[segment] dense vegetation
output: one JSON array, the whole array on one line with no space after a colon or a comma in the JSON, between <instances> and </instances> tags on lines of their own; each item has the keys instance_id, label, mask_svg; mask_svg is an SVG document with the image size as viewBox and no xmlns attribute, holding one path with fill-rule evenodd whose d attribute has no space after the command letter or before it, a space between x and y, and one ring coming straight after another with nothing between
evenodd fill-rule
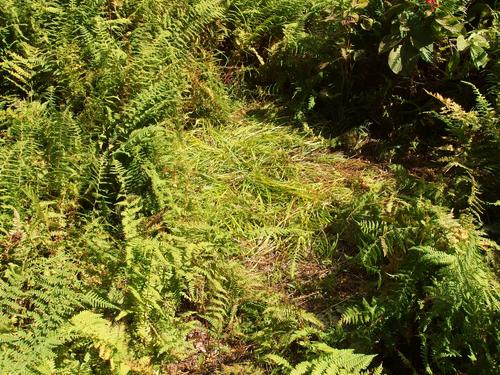
<instances>
[{"instance_id":1,"label":"dense vegetation","mask_svg":"<svg viewBox=\"0 0 500 375\"><path fill-rule=\"evenodd\" d=\"M0 0L0 374L485 374L500 374L500 297L498 257L500 232L500 84L500 15L496 1L423 0Z\"/></svg>"}]
</instances>

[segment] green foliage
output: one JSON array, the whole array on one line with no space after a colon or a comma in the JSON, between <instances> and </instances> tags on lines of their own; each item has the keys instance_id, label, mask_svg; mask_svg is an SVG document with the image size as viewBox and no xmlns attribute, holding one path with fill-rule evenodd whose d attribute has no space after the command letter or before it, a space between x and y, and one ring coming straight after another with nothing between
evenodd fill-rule
<instances>
[{"instance_id":1,"label":"green foliage","mask_svg":"<svg viewBox=\"0 0 500 375\"><path fill-rule=\"evenodd\" d=\"M490 2L433 1L209 0L0 0L0 374L103 374L204 373L381 374L384 368L395 373L405 367L416 373L497 373L499 292L495 242L487 238L497 221L499 156L498 97L498 12ZM330 149L338 142L360 153L373 144L377 126L381 137L403 139L400 149L411 142L413 151L429 158L429 168L437 177L431 182L411 177L415 171L392 165L390 172L361 159L349 159ZM436 144L420 135L420 124L440 124ZM333 133L355 128L335 141L316 134L327 127ZM463 86L473 91L474 104L456 99ZM439 112L421 87L454 98L431 93L445 107ZM473 82L450 90L456 78ZM386 152L394 158L400 150L393 148Z\"/></svg>"},{"instance_id":2,"label":"green foliage","mask_svg":"<svg viewBox=\"0 0 500 375\"><path fill-rule=\"evenodd\" d=\"M78 290L78 284L75 271L76 267L63 257L59 256L47 260L37 259L24 265L9 264L8 268L4 268L0 288L2 297L1 330L0 345L3 353L0 359L0 368L6 373L36 373L39 366L53 366L59 347L72 338L70 334L63 333L60 329L76 309L82 305L84 295Z\"/></svg>"},{"instance_id":3,"label":"green foliage","mask_svg":"<svg viewBox=\"0 0 500 375\"><path fill-rule=\"evenodd\" d=\"M122 327L116 326L111 326L110 322L99 315L89 311L83 311L72 317L70 321L71 325L68 329L70 332L76 334L83 339L87 339L91 341L95 348L99 350L99 357L105 360L109 361L111 372L119 374L127 374L130 369L127 363L131 358L128 352L128 348Z\"/></svg>"},{"instance_id":4,"label":"green foliage","mask_svg":"<svg viewBox=\"0 0 500 375\"><path fill-rule=\"evenodd\" d=\"M306 121L325 133L336 135L352 128L364 127L369 129L368 135L381 141L395 141L389 154L401 154L405 146L415 139L423 138L422 143L433 144L434 130L421 119L422 111L434 108L424 90L434 91L438 88L445 90L448 96L464 99L463 89L456 85L457 78L470 81L497 101L499 75L498 56L498 12L493 1L374 1L344 1L340 2L306 1L261 1L256 11L244 2L237 2L237 20L233 26L233 43L227 52L230 66L243 64L251 87L256 87L261 95L272 93L301 122Z\"/></svg>"},{"instance_id":5,"label":"green foliage","mask_svg":"<svg viewBox=\"0 0 500 375\"><path fill-rule=\"evenodd\" d=\"M350 374L354 375L361 374L370 374L379 375L383 373L381 365L372 371L367 370L367 369L375 356L357 354L352 350L342 350L330 348L326 345L318 345L317 348L324 353L316 358L302 362L293 367L283 358L273 355L267 356L270 360L290 370L290 374L294 375L311 374L331 374L335 375L342 374Z\"/></svg>"},{"instance_id":6,"label":"green foliage","mask_svg":"<svg viewBox=\"0 0 500 375\"><path fill-rule=\"evenodd\" d=\"M498 371L497 352L493 342L498 342L499 334L496 324L500 299L498 283L484 256L491 245L473 228L471 218L464 216L459 220L455 219L443 208L432 204L428 199L410 197L395 199L393 195L381 196L375 190L346 210L347 221L343 215L338 218L339 222L345 221L347 225L344 230L349 233L349 241L358 245L357 261L368 271L378 273L378 287L376 292L369 293L371 300L365 299L356 307L347 307L340 320L341 324L358 327L350 333L361 346L362 350L375 350L373 343L375 339L379 341L380 350L391 352L394 357L400 356L406 365L418 372L435 373L448 373L476 371L493 374ZM420 347L420 358L416 357L414 352L416 346Z\"/></svg>"},{"instance_id":7,"label":"green foliage","mask_svg":"<svg viewBox=\"0 0 500 375\"><path fill-rule=\"evenodd\" d=\"M454 174L450 182L455 184L452 197L459 207L469 207L478 218L486 205L494 203L500 199L494 176L500 171L500 159L497 151L500 147L500 129L497 112L481 93L472 85L476 99L476 105L472 110L466 111L458 104L437 94L433 94L444 106L439 113L433 114L444 123L447 131L446 142L442 149L439 161L445 163L445 172ZM461 202L460 195L465 196L467 202Z\"/></svg>"},{"instance_id":8,"label":"green foliage","mask_svg":"<svg viewBox=\"0 0 500 375\"><path fill-rule=\"evenodd\" d=\"M379 46L379 53L388 53L388 65L394 73L410 73L415 69L419 61L436 64L446 62L447 69L450 74L454 74L465 51L469 52L468 60L476 70L485 67L489 60L488 51L497 40L498 32L494 27L488 28L486 19L493 16L493 22L496 22L495 12L488 4L484 4L482 9L478 9L479 5L466 1L428 1L424 3L420 1L398 1L386 10L383 18L383 22L390 25L390 33L384 36ZM474 27L471 31L470 22L479 22L481 27ZM451 54L449 47L450 43L452 45Z\"/></svg>"}]
</instances>

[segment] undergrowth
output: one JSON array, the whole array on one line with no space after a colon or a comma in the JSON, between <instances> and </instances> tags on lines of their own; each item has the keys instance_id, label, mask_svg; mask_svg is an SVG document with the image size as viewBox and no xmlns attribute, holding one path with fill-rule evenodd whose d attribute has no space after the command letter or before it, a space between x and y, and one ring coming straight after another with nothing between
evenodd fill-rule
<instances>
[{"instance_id":1,"label":"undergrowth","mask_svg":"<svg viewBox=\"0 0 500 375\"><path fill-rule=\"evenodd\" d=\"M498 13L490 2L343 1L301 0L276 1L162 0L0 0L0 374L372 374L391 373L444 374L448 373L493 374L499 373L499 295L497 255L499 140L497 100ZM462 100L448 87L461 78L472 100ZM378 79L358 67L369 60L381 75ZM411 167L404 157L422 161L421 169ZM336 149L339 144L358 156L350 158ZM376 164L359 157L362 153L383 163ZM437 142L425 136L431 125ZM435 85L434 75L447 84ZM350 130L337 138L325 137Z\"/></svg>"}]
</instances>

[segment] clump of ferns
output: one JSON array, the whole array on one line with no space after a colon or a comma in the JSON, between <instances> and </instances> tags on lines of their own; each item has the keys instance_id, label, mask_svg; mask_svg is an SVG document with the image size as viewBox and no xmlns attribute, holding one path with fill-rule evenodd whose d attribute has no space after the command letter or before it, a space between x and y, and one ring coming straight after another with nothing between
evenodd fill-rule
<instances>
[{"instance_id":1,"label":"clump of ferns","mask_svg":"<svg viewBox=\"0 0 500 375\"><path fill-rule=\"evenodd\" d=\"M278 292L269 290L257 298L245 298L238 308L237 323L233 328L233 335L241 340L250 347L254 356L264 363L268 360L267 355L274 355L295 361L301 358L306 358L308 345L312 342L317 341L322 332L323 324L315 315L289 302L284 302L283 297Z\"/></svg>"},{"instance_id":2,"label":"clump of ferns","mask_svg":"<svg viewBox=\"0 0 500 375\"><path fill-rule=\"evenodd\" d=\"M91 344L78 348L77 340L84 339L83 335L72 327L73 320L83 308L113 311L117 308L91 290L88 290L80 278L79 264L73 261L60 249L58 253L48 257L11 261L2 271L0 281L0 290L2 297L0 304L0 367L8 373L16 373L37 374L50 372L47 368L54 370L60 368L61 364L76 358L82 353L89 353L92 349ZM100 321L110 327L111 323L100 317ZM87 331L97 327L85 326ZM26 242L18 246L29 246Z\"/></svg>"},{"instance_id":3,"label":"clump of ferns","mask_svg":"<svg viewBox=\"0 0 500 375\"><path fill-rule=\"evenodd\" d=\"M122 221L121 225L124 239L121 269L117 273L113 292L114 298L122 310L116 320L124 320L132 331L131 336L136 340L135 350L142 355L155 352L154 360L171 360L184 357L189 350L189 344L184 338L194 327L193 323L185 322L175 314L190 286L189 282L195 272L191 264L195 249L178 246L172 239L161 235L147 236L146 226L141 199L133 195L127 195L120 201Z\"/></svg>"},{"instance_id":4,"label":"clump of ferns","mask_svg":"<svg viewBox=\"0 0 500 375\"><path fill-rule=\"evenodd\" d=\"M113 154L113 162L112 171L119 183L122 194L135 194L144 196L143 200L151 212L157 211L162 206L161 193L155 194L155 189L158 189L161 184L161 176L157 167L159 165L163 165L166 150L168 150L167 135L164 129L160 126L150 126L133 131L128 138Z\"/></svg>"},{"instance_id":5,"label":"clump of ferns","mask_svg":"<svg viewBox=\"0 0 500 375\"><path fill-rule=\"evenodd\" d=\"M450 201L457 202L458 208L468 208L479 220L486 204L493 204L500 199L498 185L494 177L500 170L500 157L498 151L500 147L500 127L499 118L496 110L487 100L476 87L471 84L467 83L472 88L476 101L474 108L468 111L464 110L459 104L437 93L431 93L443 106L439 112L431 113L446 126L445 146L441 147L439 160L445 167L445 173L450 175L449 183L452 187Z\"/></svg>"},{"instance_id":6,"label":"clump of ferns","mask_svg":"<svg viewBox=\"0 0 500 375\"><path fill-rule=\"evenodd\" d=\"M230 114L234 106L230 100L227 91L220 78L220 73L215 63L207 59L199 61L193 60L192 67L188 73L191 84L188 92L184 98L182 111L185 113L186 127L201 126L205 124L220 125L229 121Z\"/></svg>"},{"instance_id":7,"label":"clump of ferns","mask_svg":"<svg viewBox=\"0 0 500 375\"><path fill-rule=\"evenodd\" d=\"M0 122L5 131L2 141L3 153L0 159L0 169L4 177L0 184L10 196L18 196L23 193L18 184L31 186L47 199L51 199L60 196L77 196L79 187L82 183L81 170L89 151L84 143L80 128L69 112L56 112L52 102L24 101L18 101L13 105L0 112Z\"/></svg>"},{"instance_id":8,"label":"clump of ferns","mask_svg":"<svg viewBox=\"0 0 500 375\"><path fill-rule=\"evenodd\" d=\"M424 368L427 373L435 371L462 371L476 365L486 369L495 368L495 346L490 344L498 338L498 332L494 325L500 301L500 296L497 282L483 255L485 241L475 229L470 217L465 216L460 220L454 219L450 212L423 200L401 205L391 216L382 216L376 221L359 222L360 254L359 260L368 270L379 274L378 290L367 294L373 299L365 299L360 305L347 308L340 320L341 324L354 324L357 328L349 333L364 350L390 351L411 368ZM416 360L412 354L416 347L420 348L421 358Z\"/></svg>"},{"instance_id":9,"label":"clump of ferns","mask_svg":"<svg viewBox=\"0 0 500 375\"><path fill-rule=\"evenodd\" d=\"M274 364L283 371L292 375L315 374L327 374L338 375L342 374L361 375L370 375L368 374L378 375L382 374L383 369L382 365L374 366L372 363L376 355L368 355L360 353L355 353L354 349L339 349L333 348L322 342L309 342L303 344L307 349L306 359L295 364L280 355L274 354L270 354L265 357L268 362ZM298 358L294 358L295 362Z\"/></svg>"}]
</instances>

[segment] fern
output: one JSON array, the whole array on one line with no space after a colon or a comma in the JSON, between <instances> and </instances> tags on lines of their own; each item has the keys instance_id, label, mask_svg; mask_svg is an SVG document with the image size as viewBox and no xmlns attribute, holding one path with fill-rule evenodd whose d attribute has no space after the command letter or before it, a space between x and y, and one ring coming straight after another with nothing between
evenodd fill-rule
<instances>
[{"instance_id":1,"label":"fern","mask_svg":"<svg viewBox=\"0 0 500 375\"><path fill-rule=\"evenodd\" d=\"M350 212L353 217L364 217L369 213L382 213L379 224L355 220L354 231L359 231L360 255L359 260L369 271L373 269L379 272L379 282L380 293L372 293L371 303L366 299L356 306L347 307L338 323L358 327L351 334L371 348L370 341L377 337L382 339L386 347L396 347L406 367L419 367L408 359L411 355L398 346L419 346L421 350L421 365L429 372L459 371L459 368L480 368L493 373L498 365L494 358L495 349L485 342L495 342L497 334L494 324L497 306L500 300L495 279L481 255L480 238L464 217L459 221L444 210L420 199L412 198L413 204L392 206L390 216L385 216L380 207L385 203L378 203L379 207L367 206L366 211ZM396 244L398 252L388 251L381 257L383 249L375 246L381 237L388 244ZM419 343L412 342L411 336L400 335L400 330L406 330L419 337ZM367 259L366 254L372 254L377 248L376 256ZM467 321L467 329L462 325Z\"/></svg>"},{"instance_id":2,"label":"fern","mask_svg":"<svg viewBox=\"0 0 500 375\"><path fill-rule=\"evenodd\" d=\"M83 306L84 295L80 289L81 285L76 276L75 267L65 256L59 256L47 259L39 258L22 265L11 264L1 272L0 289L2 295L1 306L2 333L0 339L1 354L0 359L0 368L7 373L19 373L36 374L39 363L56 361L61 347L72 338L72 335L61 330L65 323L77 309Z\"/></svg>"},{"instance_id":3,"label":"fern","mask_svg":"<svg viewBox=\"0 0 500 375\"><path fill-rule=\"evenodd\" d=\"M468 190L466 195L467 199L465 206L469 208L479 219L484 208L484 201L496 201L495 187L491 183L491 178L500 168L500 164L495 151L500 143L500 136L498 124L498 117L490 104L474 85L468 84L472 87L476 100L475 110L466 111L458 104L438 94L431 94L444 105L440 113L434 115L445 124L450 134L446 139L454 148L454 152L450 155L442 156L441 161L446 163L445 170L449 172L454 172L455 188L458 195L461 190L461 185L465 185Z\"/></svg>"},{"instance_id":4,"label":"fern","mask_svg":"<svg viewBox=\"0 0 500 375\"><path fill-rule=\"evenodd\" d=\"M322 349L327 353L320 355L316 358L306 361L301 362L294 367L285 359L276 355L268 355L267 359L285 368L290 370L289 373L295 375L311 374L315 375L326 374L353 374L382 374L382 366L377 367L373 371L367 370L375 356L371 355L357 354L352 350L348 349L334 349L326 346Z\"/></svg>"},{"instance_id":5,"label":"fern","mask_svg":"<svg viewBox=\"0 0 500 375\"><path fill-rule=\"evenodd\" d=\"M83 311L72 317L70 321L71 325L68 329L71 333L78 335L79 338L90 340L94 346L99 352L99 357L104 360L109 362L111 371L116 374L123 375L127 374L130 370L128 363L132 362L128 349L127 340L122 327L118 326L112 326L109 321L90 311Z\"/></svg>"}]
</instances>

